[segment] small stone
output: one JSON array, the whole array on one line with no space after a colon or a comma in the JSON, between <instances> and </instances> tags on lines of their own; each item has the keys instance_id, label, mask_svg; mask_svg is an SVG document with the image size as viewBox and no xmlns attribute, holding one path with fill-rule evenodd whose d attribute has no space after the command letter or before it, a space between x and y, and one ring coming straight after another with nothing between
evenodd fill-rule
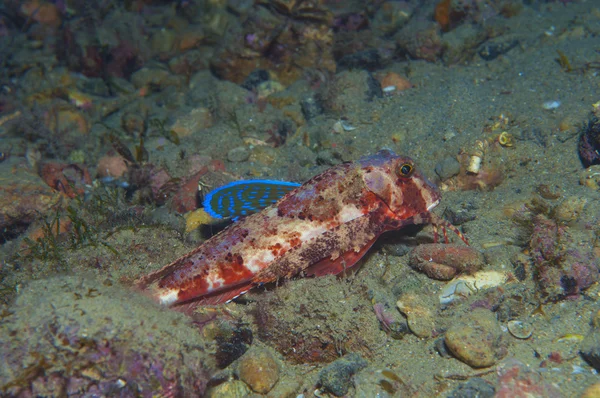
<instances>
[{"instance_id":1,"label":"small stone","mask_svg":"<svg viewBox=\"0 0 600 398\"><path fill-rule=\"evenodd\" d=\"M202 333L205 338L216 342L216 348L215 357L217 366L222 370L246 353L253 340L252 330L229 321L214 321L209 323L203 328Z\"/></svg>"},{"instance_id":2,"label":"small stone","mask_svg":"<svg viewBox=\"0 0 600 398\"><path fill-rule=\"evenodd\" d=\"M342 358L336 360L321 370L319 377L319 384L326 390L339 397L346 395L352 383L352 378L355 373L367 366L367 362L358 354L354 353L350 353Z\"/></svg>"},{"instance_id":3,"label":"small stone","mask_svg":"<svg viewBox=\"0 0 600 398\"><path fill-rule=\"evenodd\" d=\"M481 378L475 377L459 385L447 398L471 398L475 397L480 398L491 398L495 396L495 387Z\"/></svg>"},{"instance_id":4,"label":"small stone","mask_svg":"<svg viewBox=\"0 0 600 398\"><path fill-rule=\"evenodd\" d=\"M482 308L478 308L469 313L448 329L445 335L445 343L452 353L461 361L475 368L486 367L494 365L498 359L502 358L506 354L506 350L502 343L502 331L498 322L494 314L490 311Z\"/></svg>"},{"instance_id":5,"label":"small stone","mask_svg":"<svg viewBox=\"0 0 600 398\"><path fill-rule=\"evenodd\" d=\"M408 326L412 333L421 338L430 338L435 327L434 317L429 305L428 300L429 296L418 296L410 293L406 293L401 295L397 303L398 308L407 318Z\"/></svg>"},{"instance_id":6,"label":"small stone","mask_svg":"<svg viewBox=\"0 0 600 398\"><path fill-rule=\"evenodd\" d=\"M248 148L242 146L231 149L227 154L227 159L231 162L237 163L247 161L250 155L250 152Z\"/></svg>"},{"instance_id":7,"label":"small stone","mask_svg":"<svg viewBox=\"0 0 600 398\"><path fill-rule=\"evenodd\" d=\"M163 28L154 32L150 39L150 46L153 52L157 54L166 53L170 52L174 47L175 37L175 33L171 30Z\"/></svg>"},{"instance_id":8,"label":"small stone","mask_svg":"<svg viewBox=\"0 0 600 398\"><path fill-rule=\"evenodd\" d=\"M106 177L111 177L118 178L122 176L126 173L128 169L128 165L123 157L116 155L118 156L104 156L99 159L97 169L97 176L101 178Z\"/></svg>"},{"instance_id":9,"label":"small stone","mask_svg":"<svg viewBox=\"0 0 600 398\"><path fill-rule=\"evenodd\" d=\"M145 117L139 113L129 112L125 112L121 118L121 126L125 131L131 135L138 134L143 134L146 129L146 124Z\"/></svg>"},{"instance_id":10,"label":"small stone","mask_svg":"<svg viewBox=\"0 0 600 398\"><path fill-rule=\"evenodd\" d=\"M302 99L300 103L302 112L306 120L310 120L323 113L324 109L321 100L311 95Z\"/></svg>"},{"instance_id":11,"label":"small stone","mask_svg":"<svg viewBox=\"0 0 600 398\"><path fill-rule=\"evenodd\" d=\"M210 127L213 125L213 119L210 110L203 107L191 109L189 113L178 118L172 126L170 130L174 131L180 138L188 136Z\"/></svg>"},{"instance_id":12,"label":"small stone","mask_svg":"<svg viewBox=\"0 0 600 398\"><path fill-rule=\"evenodd\" d=\"M447 157L438 162L435 167L435 171L442 181L450 178L454 176L459 174L460 170L460 164L455 158L451 157Z\"/></svg>"},{"instance_id":13,"label":"small stone","mask_svg":"<svg viewBox=\"0 0 600 398\"><path fill-rule=\"evenodd\" d=\"M258 393L265 394L269 392L278 381L280 372L277 363L269 351L256 349L247 353L240 359L237 371L239 378L243 381L254 391Z\"/></svg>"},{"instance_id":14,"label":"small stone","mask_svg":"<svg viewBox=\"0 0 600 398\"><path fill-rule=\"evenodd\" d=\"M232 380L221 384L209 390L207 394L207 398L243 398L248 396L252 393L244 382L237 380Z\"/></svg>"},{"instance_id":15,"label":"small stone","mask_svg":"<svg viewBox=\"0 0 600 398\"><path fill-rule=\"evenodd\" d=\"M268 71L263 69L256 69L249 74L241 85L244 88L250 91L254 90L261 84L270 80L270 75Z\"/></svg>"},{"instance_id":16,"label":"small stone","mask_svg":"<svg viewBox=\"0 0 600 398\"><path fill-rule=\"evenodd\" d=\"M147 87L152 86L162 89L170 85L174 85L175 81L168 71L160 68L149 68L145 67L133 73L131 77L131 81L136 88L139 89L143 87Z\"/></svg>"}]
</instances>

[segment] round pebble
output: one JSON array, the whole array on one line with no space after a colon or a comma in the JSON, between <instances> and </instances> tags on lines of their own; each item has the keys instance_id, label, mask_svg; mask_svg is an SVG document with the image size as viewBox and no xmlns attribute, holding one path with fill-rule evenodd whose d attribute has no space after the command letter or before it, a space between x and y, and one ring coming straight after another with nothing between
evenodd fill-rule
<instances>
[{"instance_id":1,"label":"round pebble","mask_svg":"<svg viewBox=\"0 0 600 398\"><path fill-rule=\"evenodd\" d=\"M227 159L231 162L235 162L235 163L247 161L250 155L250 151L245 147L241 146L232 149L228 151L227 155Z\"/></svg>"},{"instance_id":2,"label":"round pebble","mask_svg":"<svg viewBox=\"0 0 600 398\"><path fill-rule=\"evenodd\" d=\"M491 311L479 308L471 312L457 322L448 329L445 335L445 341L446 345L455 357L461 361L475 368L487 367L493 365L502 357L506 354L506 349L502 343L502 331L498 322L495 316Z\"/></svg>"},{"instance_id":3,"label":"round pebble","mask_svg":"<svg viewBox=\"0 0 600 398\"><path fill-rule=\"evenodd\" d=\"M237 380L232 380L221 384L209 390L207 394L209 398L241 398L249 396L251 392L247 385L241 381Z\"/></svg>"},{"instance_id":4,"label":"round pebble","mask_svg":"<svg viewBox=\"0 0 600 398\"><path fill-rule=\"evenodd\" d=\"M243 381L254 391L258 393L265 394L270 391L279 379L279 368L273 356L267 350L252 350L247 353L240 359L237 371L239 378Z\"/></svg>"},{"instance_id":5,"label":"round pebble","mask_svg":"<svg viewBox=\"0 0 600 398\"><path fill-rule=\"evenodd\" d=\"M454 157L448 157L443 159L435 165L435 171L442 181L450 178L460 173L460 164Z\"/></svg>"}]
</instances>

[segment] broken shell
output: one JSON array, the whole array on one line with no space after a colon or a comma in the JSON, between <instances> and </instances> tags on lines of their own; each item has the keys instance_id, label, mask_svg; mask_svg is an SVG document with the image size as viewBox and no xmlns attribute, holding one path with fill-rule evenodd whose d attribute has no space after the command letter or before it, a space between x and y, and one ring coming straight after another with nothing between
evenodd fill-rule
<instances>
[{"instance_id":1,"label":"broken shell","mask_svg":"<svg viewBox=\"0 0 600 398\"><path fill-rule=\"evenodd\" d=\"M466 297L480 290L499 286L504 284L508 279L508 274L503 272L493 271L480 271L470 275L462 275L449 282L442 290L439 296L440 304L448 304L457 299Z\"/></svg>"},{"instance_id":2,"label":"broken shell","mask_svg":"<svg viewBox=\"0 0 600 398\"><path fill-rule=\"evenodd\" d=\"M532 336L533 330L533 326L529 323L525 321L516 320L512 320L507 323L508 330L512 336L516 338L525 340Z\"/></svg>"},{"instance_id":3,"label":"broken shell","mask_svg":"<svg viewBox=\"0 0 600 398\"><path fill-rule=\"evenodd\" d=\"M471 155L470 158L469 163L467 167L467 172L475 174L478 174L481 168L482 159L480 156L476 155Z\"/></svg>"},{"instance_id":4,"label":"broken shell","mask_svg":"<svg viewBox=\"0 0 600 398\"><path fill-rule=\"evenodd\" d=\"M505 131L498 136L498 142L501 146L506 147L512 147L514 146L514 142L513 137L512 135Z\"/></svg>"}]
</instances>

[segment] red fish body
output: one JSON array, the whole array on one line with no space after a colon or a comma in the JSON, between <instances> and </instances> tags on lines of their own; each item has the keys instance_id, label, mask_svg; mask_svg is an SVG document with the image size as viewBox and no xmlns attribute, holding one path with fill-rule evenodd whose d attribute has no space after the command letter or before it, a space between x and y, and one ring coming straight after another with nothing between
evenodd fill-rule
<instances>
[{"instance_id":1,"label":"red fish body","mask_svg":"<svg viewBox=\"0 0 600 398\"><path fill-rule=\"evenodd\" d=\"M352 266L363 256L382 233L409 225L432 222L430 210L440 202L440 195L436 187L419 172L410 158L399 156L388 150L383 150L374 155L365 157L355 162L337 165L314 177L282 198L276 203L233 224L189 253L170 264L140 279L139 284L144 287L157 283L152 293L164 304L170 305L196 300L203 304L216 304L230 300L257 285L295 276L302 271L309 275L337 274Z\"/></svg>"}]
</instances>

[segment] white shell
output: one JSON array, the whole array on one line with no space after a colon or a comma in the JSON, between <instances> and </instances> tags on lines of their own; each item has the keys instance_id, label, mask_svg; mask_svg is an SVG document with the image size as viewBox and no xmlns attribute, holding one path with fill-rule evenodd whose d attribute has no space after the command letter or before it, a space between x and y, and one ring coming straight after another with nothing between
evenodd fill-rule
<instances>
[{"instance_id":1,"label":"white shell","mask_svg":"<svg viewBox=\"0 0 600 398\"><path fill-rule=\"evenodd\" d=\"M480 156L476 155L472 155L470 158L469 165L467 166L467 170L469 173L478 174L481 168L482 159Z\"/></svg>"},{"instance_id":2,"label":"white shell","mask_svg":"<svg viewBox=\"0 0 600 398\"><path fill-rule=\"evenodd\" d=\"M442 304L448 304L457 299L463 298L477 292L479 290L499 286L505 283L508 279L508 274L504 272L492 271L479 271L472 275L463 275L449 282L442 290L439 296L440 302Z\"/></svg>"},{"instance_id":3,"label":"white shell","mask_svg":"<svg viewBox=\"0 0 600 398\"><path fill-rule=\"evenodd\" d=\"M559 106L560 108L561 102L556 100L555 100L553 101L547 101L542 104L543 109L548 110L553 110L558 108Z\"/></svg>"}]
</instances>

